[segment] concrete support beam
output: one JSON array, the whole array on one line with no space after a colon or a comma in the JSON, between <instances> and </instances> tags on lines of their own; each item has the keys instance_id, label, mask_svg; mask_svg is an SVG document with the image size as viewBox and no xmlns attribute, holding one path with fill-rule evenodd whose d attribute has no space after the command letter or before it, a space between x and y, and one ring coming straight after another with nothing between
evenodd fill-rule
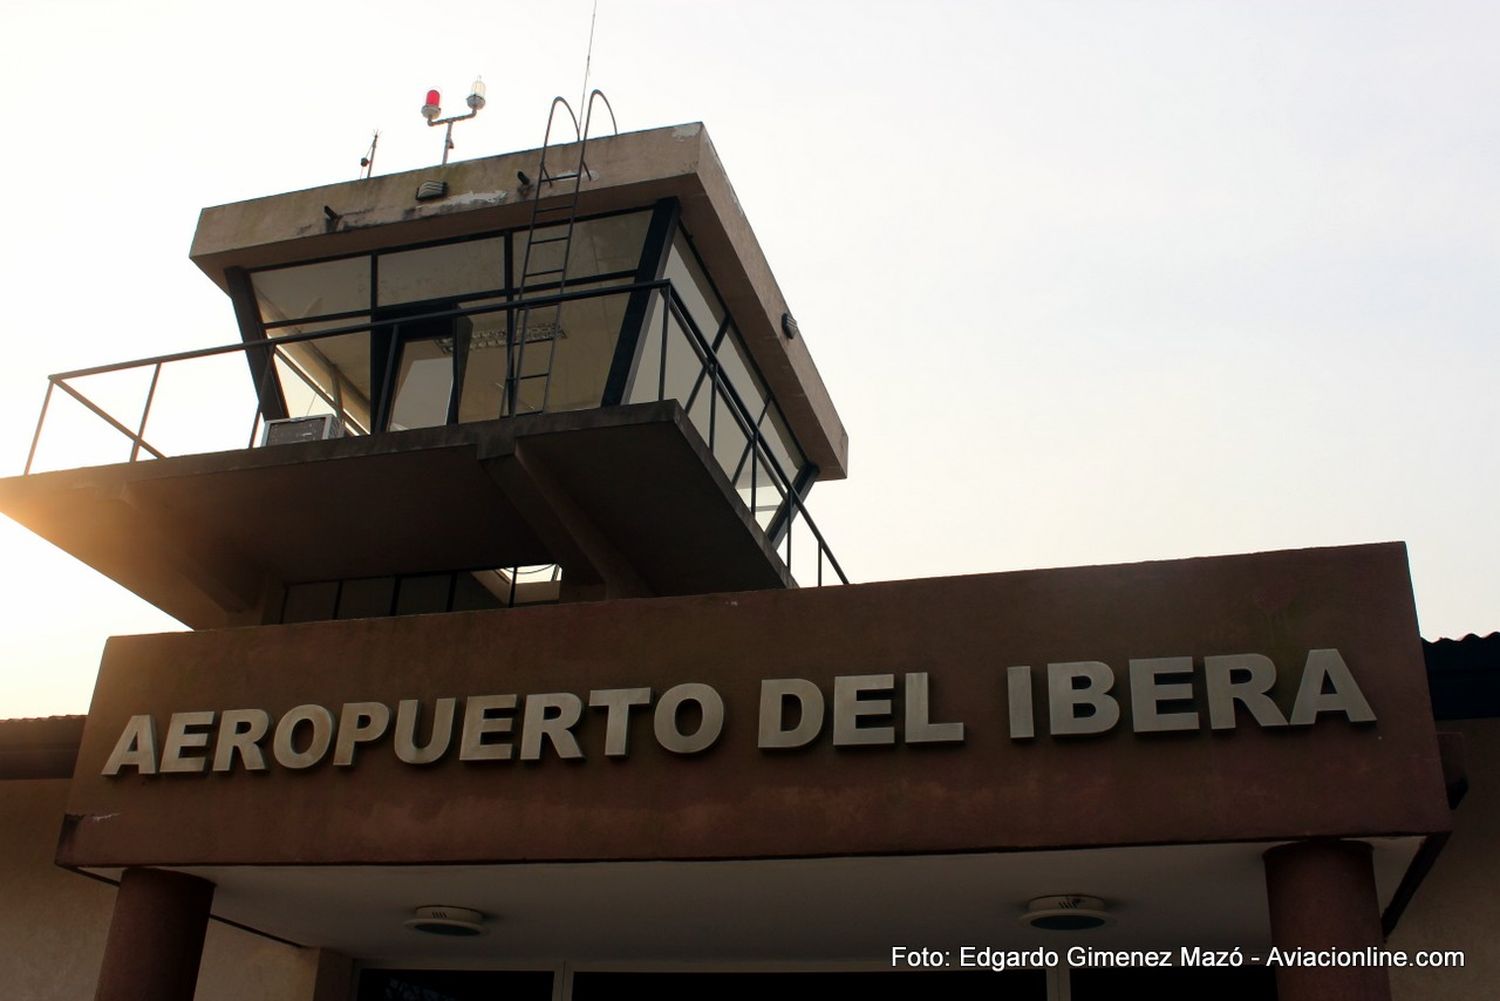
<instances>
[{"instance_id":1,"label":"concrete support beam","mask_svg":"<svg viewBox=\"0 0 1500 1001\"><path fill-rule=\"evenodd\" d=\"M349 957L329 949L319 949L318 954L311 1001L347 1001L354 996L355 977L354 961Z\"/></svg>"},{"instance_id":2,"label":"concrete support beam","mask_svg":"<svg viewBox=\"0 0 1500 1001\"><path fill-rule=\"evenodd\" d=\"M571 601L653 596L654 592L620 551L615 547L545 465L543 461L528 449L523 440L516 443L512 456L499 462L494 474L535 535L544 542L562 566L563 601Z\"/></svg>"},{"instance_id":3,"label":"concrete support beam","mask_svg":"<svg viewBox=\"0 0 1500 1001\"><path fill-rule=\"evenodd\" d=\"M119 885L94 1001L191 1001L194 995L214 889L213 883L193 876L158 869L126 868Z\"/></svg>"},{"instance_id":4,"label":"concrete support beam","mask_svg":"<svg viewBox=\"0 0 1500 1001\"><path fill-rule=\"evenodd\" d=\"M1273 945L1282 950L1359 950L1384 946L1370 845L1362 842L1329 840L1296 842L1272 848L1264 857ZM1391 1001L1389 974L1383 966L1279 966L1276 971L1278 1001Z\"/></svg>"}]
</instances>

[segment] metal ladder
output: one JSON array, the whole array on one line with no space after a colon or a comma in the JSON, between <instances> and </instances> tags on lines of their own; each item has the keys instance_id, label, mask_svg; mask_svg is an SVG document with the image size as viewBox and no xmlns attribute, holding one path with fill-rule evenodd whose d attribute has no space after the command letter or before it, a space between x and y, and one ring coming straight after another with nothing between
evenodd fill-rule
<instances>
[{"instance_id":1,"label":"metal ladder","mask_svg":"<svg viewBox=\"0 0 1500 1001\"><path fill-rule=\"evenodd\" d=\"M615 135L619 134L612 109L604 94L596 89L589 94L582 127L568 102L561 95L553 99L541 150L529 224L518 290L523 303L507 346L507 382L503 412L507 416L545 412L548 406L557 342L564 333L561 325L562 301L535 308L527 301L538 286L556 282L555 296L561 297L566 289L568 267L582 181L586 175L592 180L585 158L594 99L601 99L609 112ZM550 136L559 105L567 112L574 127L579 154L573 170L553 175L548 169L547 156L551 145ZM525 369L528 344L547 344L545 364L535 372ZM544 186L564 184L563 199L543 207ZM540 400L522 401L523 385L540 379L542 383ZM560 246L560 254L534 251L547 246ZM559 229L561 234L538 237L538 233Z\"/></svg>"}]
</instances>

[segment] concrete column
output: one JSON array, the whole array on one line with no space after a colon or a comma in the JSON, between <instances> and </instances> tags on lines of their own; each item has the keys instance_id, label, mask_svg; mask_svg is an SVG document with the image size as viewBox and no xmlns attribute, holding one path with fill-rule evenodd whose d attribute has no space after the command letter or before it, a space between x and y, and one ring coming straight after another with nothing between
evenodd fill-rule
<instances>
[{"instance_id":1,"label":"concrete column","mask_svg":"<svg viewBox=\"0 0 1500 1001\"><path fill-rule=\"evenodd\" d=\"M214 885L197 877L164 870L132 868L125 870L119 884L95 997L96 1001L190 1001L194 996Z\"/></svg>"},{"instance_id":2,"label":"concrete column","mask_svg":"<svg viewBox=\"0 0 1500 1001\"><path fill-rule=\"evenodd\" d=\"M1370 845L1360 842L1328 840L1291 843L1271 849L1264 857L1273 945L1283 950L1359 950L1384 947ZM1320 967L1279 966L1276 971L1278 1001L1391 1001L1388 971L1383 966Z\"/></svg>"}]
</instances>

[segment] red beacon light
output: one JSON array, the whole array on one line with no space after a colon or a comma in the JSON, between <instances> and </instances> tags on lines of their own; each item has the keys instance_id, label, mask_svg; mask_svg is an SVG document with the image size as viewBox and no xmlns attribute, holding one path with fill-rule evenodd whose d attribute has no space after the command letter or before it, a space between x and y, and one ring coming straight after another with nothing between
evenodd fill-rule
<instances>
[{"instance_id":1,"label":"red beacon light","mask_svg":"<svg viewBox=\"0 0 1500 1001\"><path fill-rule=\"evenodd\" d=\"M449 151L453 148L452 131L454 123L473 118L485 105L485 86L482 79L476 79L465 102L470 110L467 114L461 114L441 119L440 92L434 89L427 92L426 101L421 110L429 126L445 125L447 129L445 136L442 163L447 164Z\"/></svg>"}]
</instances>

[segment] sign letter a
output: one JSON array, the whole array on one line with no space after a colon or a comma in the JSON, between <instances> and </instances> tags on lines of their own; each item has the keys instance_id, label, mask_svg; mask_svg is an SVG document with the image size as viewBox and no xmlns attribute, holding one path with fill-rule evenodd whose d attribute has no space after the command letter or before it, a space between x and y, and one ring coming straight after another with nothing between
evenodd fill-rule
<instances>
[{"instance_id":1,"label":"sign letter a","mask_svg":"<svg viewBox=\"0 0 1500 1001\"><path fill-rule=\"evenodd\" d=\"M157 746L154 721L151 715L135 715L129 719L102 772L106 776L116 776L124 766L133 766L142 775L157 774Z\"/></svg>"},{"instance_id":2,"label":"sign letter a","mask_svg":"<svg viewBox=\"0 0 1500 1001\"><path fill-rule=\"evenodd\" d=\"M1335 649L1316 649L1309 652L1290 720L1291 725L1310 725L1315 722L1317 715L1324 712L1342 712L1351 723L1374 723L1376 717L1339 652ZM1325 683L1332 691L1324 692Z\"/></svg>"}]
</instances>

